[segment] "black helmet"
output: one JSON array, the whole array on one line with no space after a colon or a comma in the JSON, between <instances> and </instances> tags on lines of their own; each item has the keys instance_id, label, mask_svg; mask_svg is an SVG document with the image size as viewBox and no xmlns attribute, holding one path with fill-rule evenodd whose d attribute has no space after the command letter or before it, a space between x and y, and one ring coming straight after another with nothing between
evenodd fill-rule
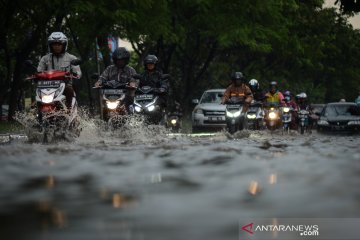
<instances>
[{"instance_id":1,"label":"black helmet","mask_svg":"<svg viewBox=\"0 0 360 240\"><path fill-rule=\"evenodd\" d=\"M115 50L112 55L113 62L116 63L117 60L124 60L127 65L128 63L130 58L130 54L128 50L127 49L123 47L120 47L116 49Z\"/></svg>"},{"instance_id":2,"label":"black helmet","mask_svg":"<svg viewBox=\"0 0 360 240\"><path fill-rule=\"evenodd\" d=\"M145 68L147 64L154 64L156 67L156 65L158 62L158 58L154 55L147 55L144 60L143 63Z\"/></svg>"},{"instance_id":3,"label":"black helmet","mask_svg":"<svg viewBox=\"0 0 360 240\"><path fill-rule=\"evenodd\" d=\"M245 81L245 77L244 77L243 73L239 72L233 72L231 75L231 77L232 81L241 80L243 82Z\"/></svg>"}]
</instances>

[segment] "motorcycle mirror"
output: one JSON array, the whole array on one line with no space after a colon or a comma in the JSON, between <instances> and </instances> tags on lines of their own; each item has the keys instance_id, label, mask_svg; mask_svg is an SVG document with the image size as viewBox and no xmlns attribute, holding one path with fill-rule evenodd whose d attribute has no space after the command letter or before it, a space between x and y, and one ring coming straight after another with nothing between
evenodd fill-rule
<instances>
[{"instance_id":1,"label":"motorcycle mirror","mask_svg":"<svg viewBox=\"0 0 360 240\"><path fill-rule=\"evenodd\" d=\"M74 66L77 66L81 64L82 62L82 60L78 59L74 59L70 61L70 64Z\"/></svg>"},{"instance_id":2,"label":"motorcycle mirror","mask_svg":"<svg viewBox=\"0 0 360 240\"><path fill-rule=\"evenodd\" d=\"M37 71L37 69L31 60L26 60L24 63L24 65L28 68L30 68L27 70L31 69L31 71Z\"/></svg>"},{"instance_id":3,"label":"motorcycle mirror","mask_svg":"<svg viewBox=\"0 0 360 240\"><path fill-rule=\"evenodd\" d=\"M94 73L91 75L91 79L96 80L98 80L100 75L98 74L100 73Z\"/></svg>"},{"instance_id":4,"label":"motorcycle mirror","mask_svg":"<svg viewBox=\"0 0 360 240\"><path fill-rule=\"evenodd\" d=\"M163 80L171 78L170 77L170 75L168 74L162 74L161 79Z\"/></svg>"},{"instance_id":5,"label":"motorcycle mirror","mask_svg":"<svg viewBox=\"0 0 360 240\"><path fill-rule=\"evenodd\" d=\"M192 102L194 104L199 104L199 100L197 99L193 99Z\"/></svg>"}]
</instances>

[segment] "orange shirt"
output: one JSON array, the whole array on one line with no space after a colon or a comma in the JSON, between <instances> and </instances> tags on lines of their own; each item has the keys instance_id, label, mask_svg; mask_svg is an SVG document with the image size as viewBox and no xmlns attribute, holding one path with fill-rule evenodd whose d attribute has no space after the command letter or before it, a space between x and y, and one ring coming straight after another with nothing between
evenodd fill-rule
<instances>
[{"instance_id":1,"label":"orange shirt","mask_svg":"<svg viewBox=\"0 0 360 240\"><path fill-rule=\"evenodd\" d=\"M253 100L253 96L251 91L249 87L244 84L243 84L240 86L236 86L233 84L231 84L226 90L223 98L222 103L224 103L233 96L244 97L245 102L249 103Z\"/></svg>"}]
</instances>

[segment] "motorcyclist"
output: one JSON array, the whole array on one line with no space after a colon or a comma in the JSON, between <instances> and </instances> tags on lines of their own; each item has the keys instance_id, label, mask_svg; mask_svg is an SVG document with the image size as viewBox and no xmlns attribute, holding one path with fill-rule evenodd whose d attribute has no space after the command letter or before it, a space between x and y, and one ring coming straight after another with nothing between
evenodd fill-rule
<instances>
[{"instance_id":1,"label":"motorcyclist","mask_svg":"<svg viewBox=\"0 0 360 240\"><path fill-rule=\"evenodd\" d=\"M140 78L139 87L148 86L159 89L160 93L159 97L160 101L160 105L162 105L165 109L167 106L167 98L170 88L169 81L169 77L168 75L164 75L161 71L157 69L158 59L155 55L147 55L144 60L143 63L144 67L144 71L140 76Z\"/></svg>"},{"instance_id":2,"label":"motorcyclist","mask_svg":"<svg viewBox=\"0 0 360 240\"><path fill-rule=\"evenodd\" d=\"M302 110L305 110L309 112L309 125L312 126L315 121L316 123L317 118L318 118L314 113L312 108L308 102L307 94L304 92L302 92L296 95L296 100L298 107L298 112Z\"/></svg>"},{"instance_id":3,"label":"motorcyclist","mask_svg":"<svg viewBox=\"0 0 360 240\"><path fill-rule=\"evenodd\" d=\"M263 102L265 99L266 98L264 92L260 89L260 85L258 81L259 80L253 79L252 78L249 82L249 86L254 98L254 101L259 102Z\"/></svg>"},{"instance_id":4,"label":"motorcyclist","mask_svg":"<svg viewBox=\"0 0 360 240\"><path fill-rule=\"evenodd\" d=\"M295 110L298 108L298 107L295 101L293 96L290 91L289 92L288 90L283 93L285 106L289 107Z\"/></svg>"},{"instance_id":5,"label":"motorcyclist","mask_svg":"<svg viewBox=\"0 0 360 240\"><path fill-rule=\"evenodd\" d=\"M311 109L310 105L308 103L307 94L305 92L301 92L301 93L296 95L296 100L298 107L297 109L299 110L303 110L310 111Z\"/></svg>"},{"instance_id":6,"label":"motorcyclist","mask_svg":"<svg viewBox=\"0 0 360 240\"><path fill-rule=\"evenodd\" d=\"M114 80L120 83L128 84L131 87L136 88L138 83L133 77L136 73L135 69L128 65L130 58L130 54L128 50L124 47L118 47L112 54L113 64L107 67L104 71L100 76L98 81L95 83L95 87L100 87L106 82ZM129 111L129 106L133 103L134 93L134 89L127 92L125 100L125 105Z\"/></svg>"},{"instance_id":7,"label":"motorcyclist","mask_svg":"<svg viewBox=\"0 0 360 240\"><path fill-rule=\"evenodd\" d=\"M286 90L283 94L284 96L284 100L285 106L290 108L291 110L292 108L291 114L292 118L291 119L291 123L290 128L293 129L297 129L297 111L298 107L294 99L293 95L290 91Z\"/></svg>"},{"instance_id":8,"label":"motorcyclist","mask_svg":"<svg viewBox=\"0 0 360 240\"><path fill-rule=\"evenodd\" d=\"M80 67L76 66L70 65L71 60L77 59L77 57L68 53L67 50L68 44L68 40L65 34L61 32L52 32L48 38L48 47L49 53L41 58L37 68L37 72L42 72L52 70L69 70L79 79L82 75ZM73 86L73 82L69 81L66 85L64 90L64 94L66 98L66 105L69 110L72 104L72 100L75 95ZM64 69L70 66L72 69Z\"/></svg>"},{"instance_id":9,"label":"motorcyclist","mask_svg":"<svg viewBox=\"0 0 360 240\"><path fill-rule=\"evenodd\" d=\"M231 76L232 83L226 90L222 99L222 100L221 104L225 104L231 97L242 97L244 102L243 112L246 112L249 105L253 99L253 95L250 89L245 83L245 78L242 72L233 72Z\"/></svg>"},{"instance_id":10,"label":"motorcyclist","mask_svg":"<svg viewBox=\"0 0 360 240\"><path fill-rule=\"evenodd\" d=\"M271 81L269 87L269 92L265 94L266 98L265 102L266 102L265 106L283 106L285 105L284 101L284 97L282 93L279 91L278 90L277 82L273 81Z\"/></svg>"}]
</instances>

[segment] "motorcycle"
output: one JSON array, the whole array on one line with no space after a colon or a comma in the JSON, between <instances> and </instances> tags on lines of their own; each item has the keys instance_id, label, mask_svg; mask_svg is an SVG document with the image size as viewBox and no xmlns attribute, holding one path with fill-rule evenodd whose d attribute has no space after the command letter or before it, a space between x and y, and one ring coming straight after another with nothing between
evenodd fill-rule
<instances>
[{"instance_id":1,"label":"motorcycle","mask_svg":"<svg viewBox=\"0 0 360 240\"><path fill-rule=\"evenodd\" d=\"M254 130L258 130L262 128L263 127L264 113L263 109L262 108L262 103L260 102L252 102L247 112L246 116L247 120L247 124L248 128Z\"/></svg>"},{"instance_id":2,"label":"motorcycle","mask_svg":"<svg viewBox=\"0 0 360 240\"><path fill-rule=\"evenodd\" d=\"M227 128L230 134L233 134L238 131L244 129L246 123L246 119L245 117L246 113L243 112L243 101L241 98L237 97L231 97L226 103L226 114L225 121L226 119Z\"/></svg>"},{"instance_id":3,"label":"motorcycle","mask_svg":"<svg viewBox=\"0 0 360 240\"><path fill-rule=\"evenodd\" d=\"M307 130L309 126L309 118L310 112L306 110L299 110L298 113L298 117L300 132L302 134L304 134L305 130Z\"/></svg>"},{"instance_id":4,"label":"motorcycle","mask_svg":"<svg viewBox=\"0 0 360 240\"><path fill-rule=\"evenodd\" d=\"M70 81L77 78L74 74L66 70L71 68L72 64L74 66L80 65L81 61L77 59L71 61L69 66L65 67L62 71L58 70L54 70L36 73L26 79L33 81L36 85L36 105L37 121L33 127L39 130L43 138L43 142L50 142L54 137L67 139L69 133L76 137L80 135L81 128L77 108L77 102L75 93L71 103L71 109L68 109L66 105L66 99L64 92L66 84ZM26 64L30 65L35 68L29 60Z\"/></svg>"},{"instance_id":5,"label":"motorcycle","mask_svg":"<svg viewBox=\"0 0 360 240\"><path fill-rule=\"evenodd\" d=\"M134 103L133 106L133 110L135 114L139 114L145 116L147 122L151 124L155 124L166 123L165 105L161 103L160 95L165 94L161 88L153 88L149 86L144 86L137 89L135 93Z\"/></svg>"},{"instance_id":6,"label":"motorcycle","mask_svg":"<svg viewBox=\"0 0 360 240\"><path fill-rule=\"evenodd\" d=\"M100 107L101 119L108 123L112 128L116 128L120 127L123 123L124 118L122 117L129 114L126 105L126 98L127 90L131 88L128 84L122 83L115 80L110 80L112 81L107 81L102 83L101 87L94 87L100 90Z\"/></svg>"},{"instance_id":7,"label":"motorcycle","mask_svg":"<svg viewBox=\"0 0 360 240\"><path fill-rule=\"evenodd\" d=\"M167 121L167 127L171 129L172 132L179 132L181 128L181 120L182 114L177 112L173 112L173 113L168 114Z\"/></svg>"},{"instance_id":8,"label":"motorcycle","mask_svg":"<svg viewBox=\"0 0 360 240\"><path fill-rule=\"evenodd\" d=\"M294 109L290 107L283 107L281 108L282 116L282 121L283 131L288 133L290 132L290 128L292 120L292 113Z\"/></svg>"},{"instance_id":9,"label":"motorcycle","mask_svg":"<svg viewBox=\"0 0 360 240\"><path fill-rule=\"evenodd\" d=\"M266 111L265 117L265 121L266 125L269 130L273 131L279 127L280 127L281 123L281 113L278 106L269 106L269 107Z\"/></svg>"}]
</instances>

